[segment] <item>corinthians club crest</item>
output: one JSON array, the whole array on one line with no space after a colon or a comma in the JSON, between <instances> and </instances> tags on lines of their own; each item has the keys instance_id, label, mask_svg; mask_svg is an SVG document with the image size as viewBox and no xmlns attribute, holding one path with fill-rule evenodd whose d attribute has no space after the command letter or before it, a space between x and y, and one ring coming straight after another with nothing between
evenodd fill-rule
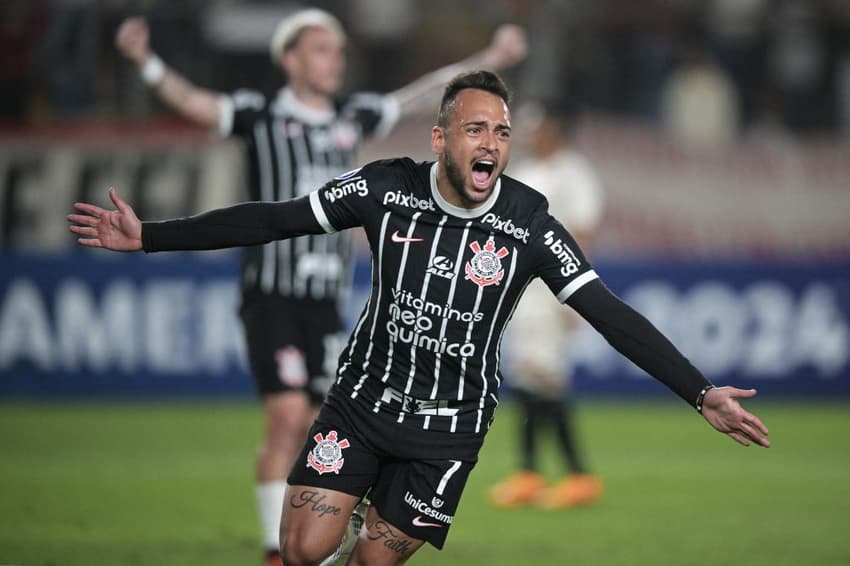
<instances>
[{"instance_id":1,"label":"corinthians club crest","mask_svg":"<svg viewBox=\"0 0 850 566\"><path fill-rule=\"evenodd\" d=\"M508 249L504 246L495 252L495 243L491 235L482 249L479 242L475 241L471 243L469 247L473 250L474 254L472 258L467 262L465 268L466 278L472 281L481 287L492 285L498 285L504 276L504 271L500 260L509 254Z\"/></svg>"},{"instance_id":2,"label":"corinthians club crest","mask_svg":"<svg viewBox=\"0 0 850 566\"><path fill-rule=\"evenodd\" d=\"M318 433L313 437L317 444L307 456L307 467L311 467L321 474L333 472L338 474L344 463L344 459L342 456L342 449L349 447L351 443L346 439L338 440L338 434L335 430L331 430L325 439L322 433Z\"/></svg>"}]
</instances>

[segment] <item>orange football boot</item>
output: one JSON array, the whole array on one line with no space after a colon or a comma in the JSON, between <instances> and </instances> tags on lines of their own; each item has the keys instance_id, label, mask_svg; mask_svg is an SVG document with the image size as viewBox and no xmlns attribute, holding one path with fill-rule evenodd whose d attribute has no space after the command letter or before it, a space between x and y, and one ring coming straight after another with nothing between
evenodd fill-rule
<instances>
[{"instance_id":1,"label":"orange football boot","mask_svg":"<svg viewBox=\"0 0 850 566\"><path fill-rule=\"evenodd\" d=\"M600 498L604 490L603 481L599 478L590 474L574 474L566 477L556 483L552 486L538 493L535 502L538 507L544 509L560 509L588 505Z\"/></svg>"},{"instance_id":2,"label":"orange football boot","mask_svg":"<svg viewBox=\"0 0 850 566\"><path fill-rule=\"evenodd\" d=\"M489 493L489 501L493 506L501 508L512 508L531 503L535 501L540 492L546 488L547 483L544 477L538 473L528 470L523 470L510 475L506 479L492 487Z\"/></svg>"}]
</instances>

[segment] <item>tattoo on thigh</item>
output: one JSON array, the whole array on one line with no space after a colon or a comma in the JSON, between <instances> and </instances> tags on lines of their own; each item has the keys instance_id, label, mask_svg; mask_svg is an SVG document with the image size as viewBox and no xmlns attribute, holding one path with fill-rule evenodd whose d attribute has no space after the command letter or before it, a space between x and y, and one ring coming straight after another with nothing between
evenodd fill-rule
<instances>
[{"instance_id":1,"label":"tattoo on thigh","mask_svg":"<svg viewBox=\"0 0 850 566\"><path fill-rule=\"evenodd\" d=\"M375 541L383 539L383 545L387 548L401 555L405 555L411 552L412 541L402 535L396 534L388 523L382 520L378 520L374 525L374 535L371 528L367 533L367 539Z\"/></svg>"},{"instance_id":2,"label":"tattoo on thigh","mask_svg":"<svg viewBox=\"0 0 850 566\"><path fill-rule=\"evenodd\" d=\"M301 508L311 504L310 510L315 513L320 517L327 515L336 516L340 515L341 511L340 507L335 506L324 503L326 496L314 491L307 491L305 490L291 497L290 504L293 508Z\"/></svg>"}]
</instances>

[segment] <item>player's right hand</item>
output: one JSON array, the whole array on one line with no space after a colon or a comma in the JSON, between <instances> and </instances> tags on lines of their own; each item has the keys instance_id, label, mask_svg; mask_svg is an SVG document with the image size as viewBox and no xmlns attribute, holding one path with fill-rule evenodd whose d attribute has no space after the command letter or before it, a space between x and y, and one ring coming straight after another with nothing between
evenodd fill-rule
<instances>
[{"instance_id":1,"label":"player's right hand","mask_svg":"<svg viewBox=\"0 0 850 566\"><path fill-rule=\"evenodd\" d=\"M83 246L104 248L115 251L137 251L142 249L141 232L141 223L134 211L127 203L120 198L114 188L110 187L109 195L117 210L109 211L92 204L78 202L73 205L81 213L68 215L67 219L71 223L70 231L79 236L78 243Z\"/></svg>"},{"instance_id":2,"label":"player's right hand","mask_svg":"<svg viewBox=\"0 0 850 566\"><path fill-rule=\"evenodd\" d=\"M145 18L141 17L132 17L125 20L120 26L116 35L115 41L117 49L127 58L139 65L143 65L150 54L149 39L149 30Z\"/></svg>"},{"instance_id":3,"label":"player's right hand","mask_svg":"<svg viewBox=\"0 0 850 566\"><path fill-rule=\"evenodd\" d=\"M508 68L521 62L525 59L528 53L528 48L526 32L522 27L512 24L502 24L494 33L489 47L487 51L487 56L494 68L499 69Z\"/></svg>"}]
</instances>

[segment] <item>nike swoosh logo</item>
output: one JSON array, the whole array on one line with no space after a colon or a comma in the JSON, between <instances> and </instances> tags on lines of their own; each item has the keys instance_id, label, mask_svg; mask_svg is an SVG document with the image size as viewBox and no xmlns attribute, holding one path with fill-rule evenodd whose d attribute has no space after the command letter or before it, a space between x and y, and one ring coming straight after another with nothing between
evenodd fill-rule
<instances>
[{"instance_id":1,"label":"nike swoosh logo","mask_svg":"<svg viewBox=\"0 0 850 566\"><path fill-rule=\"evenodd\" d=\"M419 242L424 241L422 238L401 236L397 229L391 236L391 240L396 243L400 243Z\"/></svg>"},{"instance_id":2,"label":"nike swoosh logo","mask_svg":"<svg viewBox=\"0 0 850 566\"><path fill-rule=\"evenodd\" d=\"M421 515L417 515L419 516L414 517L412 521L412 525L419 527L437 527L439 528L444 526L438 523L427 522L422 520Z\"/></svg>"}]
</instances>

